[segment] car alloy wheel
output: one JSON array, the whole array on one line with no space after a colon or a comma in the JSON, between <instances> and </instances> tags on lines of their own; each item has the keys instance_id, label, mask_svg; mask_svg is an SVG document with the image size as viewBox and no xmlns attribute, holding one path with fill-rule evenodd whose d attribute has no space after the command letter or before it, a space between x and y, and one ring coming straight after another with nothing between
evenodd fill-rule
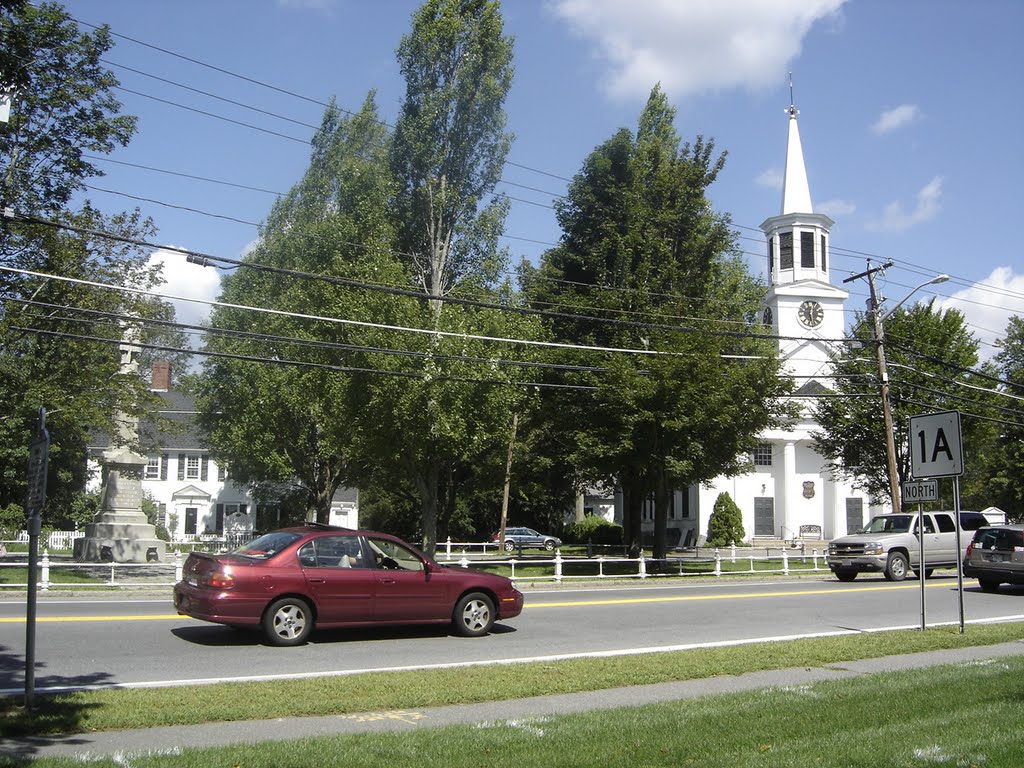
<instances>
[{"instance_id":1,"label":"car alloy wheel","mask_svg":"<svg viewBox=\"0 0 1024 768\"><path fill-rule=\"evenodd\" d=\"M489 597L481 593L471 593L462 597L458 602L455 609L453 619L456 631L461 635L468 637L478 637L487 634L493 626L495 616L494 605Z\"/></svg>"},{"instance_id":2,"label":"car alloy wheel","mask_svg":"<svg viewBox=\"0 0 1024 768\"><path fill-rule=\"evenodd\" d=\"M263 625L265 635L271 644L281 646L292 646L299 645L305 642L313 627L311 610L306 602L298 598L282 598L271 605L264 616Z\"/></svg>"},{"instance_id":3,"label":"car alloy wheel","mask_svg":"<svg viewBox=\"0 0 1024 768\"><path fill-rule=\"evenodd\" d=\"M909 569L907 557L899 552L894 552L889 555L884 575L887 580L896 582L903 581L906 577Z\"/></svg>"}]
</instances>

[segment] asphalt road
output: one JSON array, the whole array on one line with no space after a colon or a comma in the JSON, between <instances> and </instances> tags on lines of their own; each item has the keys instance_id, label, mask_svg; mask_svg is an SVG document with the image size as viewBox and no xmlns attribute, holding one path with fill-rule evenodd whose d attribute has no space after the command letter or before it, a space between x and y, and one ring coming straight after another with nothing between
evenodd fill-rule
<instances>
[{"instance_id":1,"label":"asphalt road","mask_svg":"<svg viewBox=\"0 0 1024 768\"><path fill-rule=\"evenodd\" d=\"M488 638L457 638L441 627L317 631L305 647L281 648L266 646L260 636L176 616L168 594L142 599L120 596L40 597L36 630L36 691L69 687L121 685L159 685L301 675L341 674L370 670L501 661L569 655L622 653L772 638L921 625L920 586L916 580L894 583L863 577L847 584L826 576L784 581L647 582L624 585L524 587L527 602L521 616L497 626ZM0 602L0 693L17 693L24 689L25 602L9 598ZM1024 618L1024 589L1005 588L996 594L982 593L974 581L965 581L965 619ZM956 578L946 577L927 581L927 624L959 622Z\"/></svg>"}]
</instances>

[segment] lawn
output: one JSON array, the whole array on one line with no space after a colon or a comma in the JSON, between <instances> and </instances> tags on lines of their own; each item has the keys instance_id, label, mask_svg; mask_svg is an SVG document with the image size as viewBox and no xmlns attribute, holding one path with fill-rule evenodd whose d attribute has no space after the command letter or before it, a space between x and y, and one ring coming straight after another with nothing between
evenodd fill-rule
<instances>
[{"instance_id":1,"label":"lawn","mask_svg":"<svg viewBox=\"0 0 1024 768\"><path fill-rule=\"evenodd\" d=\"M192 768L231 766L250 768L367 767L414 765L418 768L596 766L701 766L705 768L798 768L829 766L876 768L946 766L1009 768L1024 765L1024 742L1020 732L1024 711L1024 655L985 663L973 663L733 694L633 708L551 717L528 718L405 732L340 736L203 749L186 749L172 755L123 755L86 762L91 765ZM34 761L39 768L83 765L83 758Z\"/></svg>"}]
</instances>

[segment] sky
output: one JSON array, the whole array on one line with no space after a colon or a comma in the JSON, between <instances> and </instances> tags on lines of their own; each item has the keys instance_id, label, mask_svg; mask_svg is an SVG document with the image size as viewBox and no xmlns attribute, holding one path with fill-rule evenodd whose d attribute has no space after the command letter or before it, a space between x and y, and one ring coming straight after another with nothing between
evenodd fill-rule
<instances>
[{"instance_id":1,"label":"sky","mask_svg":"<svg viewBox=\"0 0 1024 768\"><path fill-rule=\"evenodd\" d=\"M622 127L633 128L652 87L659 83L677 110L677 131L688 142L701 135L727 154L726 166L709 192L715 210L730 215L751 271L765 279L766 247L759 224L780 211L791 79L814 211L832 217L832 283L892 260L877 286L890 308L918 285L943 272L951 279L913 294L963 312L985 359L996 353L1010 316L1024 314L1024 260L1014 228L1024 202L1024 97L1024 3L1017 0L503 0L504 31L514 37L515 80L506 103L509 128L516 137L498 188L513 199L502 242L516 261L537 261L561 236L552 205L592 151ZM230 258L243 257L276 198L299 180L309 163L309 140L332 96L343 109L357 110L373 89L384 121L394 123L405 91L394 53L420 0L67 0L66 10L83 26L109 24L116 44L104 61L118 76L124 112L140 118L132 144L97 163L107 174L90 182L89 199L107 213L138 207L154 220L157 243ZM218 272L187 263L179 253L159 252L152 257L165 262L166 294L213 299L219 294ZM865 306L867 283L861 279L847 284L847 323ZM177 303L179 321L196 322L209 311L202 305Z\"/></svg>"}]
</instances>

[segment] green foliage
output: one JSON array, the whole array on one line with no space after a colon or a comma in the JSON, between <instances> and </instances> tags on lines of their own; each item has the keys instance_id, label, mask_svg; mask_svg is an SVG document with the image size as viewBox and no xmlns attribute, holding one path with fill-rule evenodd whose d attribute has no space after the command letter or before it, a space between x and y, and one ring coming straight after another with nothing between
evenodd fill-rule
<instances>
[{"instance_id":1,"label":"green foliage","mask_svg":"<svg viewBox=\"0 0 1024 768\"><path fill-rule=\"evenodd\" d=\"M781 411L779 399L790 387L780 376L773 343L759 337L750 321L763 295L763 286L748 274L738 252L727 216L713 213L706 192L724 165L724 155L715 157L714 143L699 137L693 144L681 142L673 127L675 112L659 88L653 89L634 134L623 128L592 152L555 209L564 234L560 245L545 254L539 269L522 266L524 284L534 307L559 309L560 315L547 320L547 332L556 340L608 349L641 350L633 354L573 350L551 355L551 361L588 368L551 375L551 380L586 387L581 391L544 393L544 414L561 436L560 455L576 468L581 480L617 484L624 489L626 536L634 552L639 546L641 504L655 496L656 556L664 556L670 490L744 470L739 458L751 450L759 432L775 423Z\"/></svg>"},{"instance_id":2,"label":"green foliage","mask_svg":"<svg viewBox=\"0 0 1024 768\"><path fill-rule=\"evenodd\" d=\"M967 409L963 399L967 390L977 392L969 397L979 405L968 408L984 416L998 414L985 408L994 401L984 394L991 382L969 370L979 365L978 344L965 324L964 314L956 310L936 311L933 301L894 311L885 321L885 351L890 381L890 393L899 479L901 483L910 477L909 416L934 411ZM812 434L818 452L827 459L832 470L869 494L875 503L889 498L886 445L883 422L879 415L878 363L867 317L859 316L835 365L835 388L840 397L821 399L813 411L820 428ZM983 419L961 418L962 445L984 446L990 425ZM967 461L965 483L976 482L981 466ZM949 497L944 508L953 506Z\"/></svg>"},{"instance_id":3,"label":"green foliage","mask_svg":"<svg viewBox=\"0 0 1024 768\"><path fill-rule=\"evenodd\" d=\"M720 547L742 542L745 538L745 533L742 522L742 514L739 507L728 493L722 492L716 499L712 513L709 517L707 543L710 546Z\"/></svg>"},{"instance_id":4,"label":"green foliage","mask_svg":"<svg viewBox=\"0 0 1024 768\"><path fill-rule=\"evenodd\" d=\"M623 541L623 529L621 525L606 520L602 517L594 515L588 515L581 521L575 522L566 526L564 534L564 538L568 543L584 545L590 543L597 545L621 545Z\"/></svg>"}]
</instances>

